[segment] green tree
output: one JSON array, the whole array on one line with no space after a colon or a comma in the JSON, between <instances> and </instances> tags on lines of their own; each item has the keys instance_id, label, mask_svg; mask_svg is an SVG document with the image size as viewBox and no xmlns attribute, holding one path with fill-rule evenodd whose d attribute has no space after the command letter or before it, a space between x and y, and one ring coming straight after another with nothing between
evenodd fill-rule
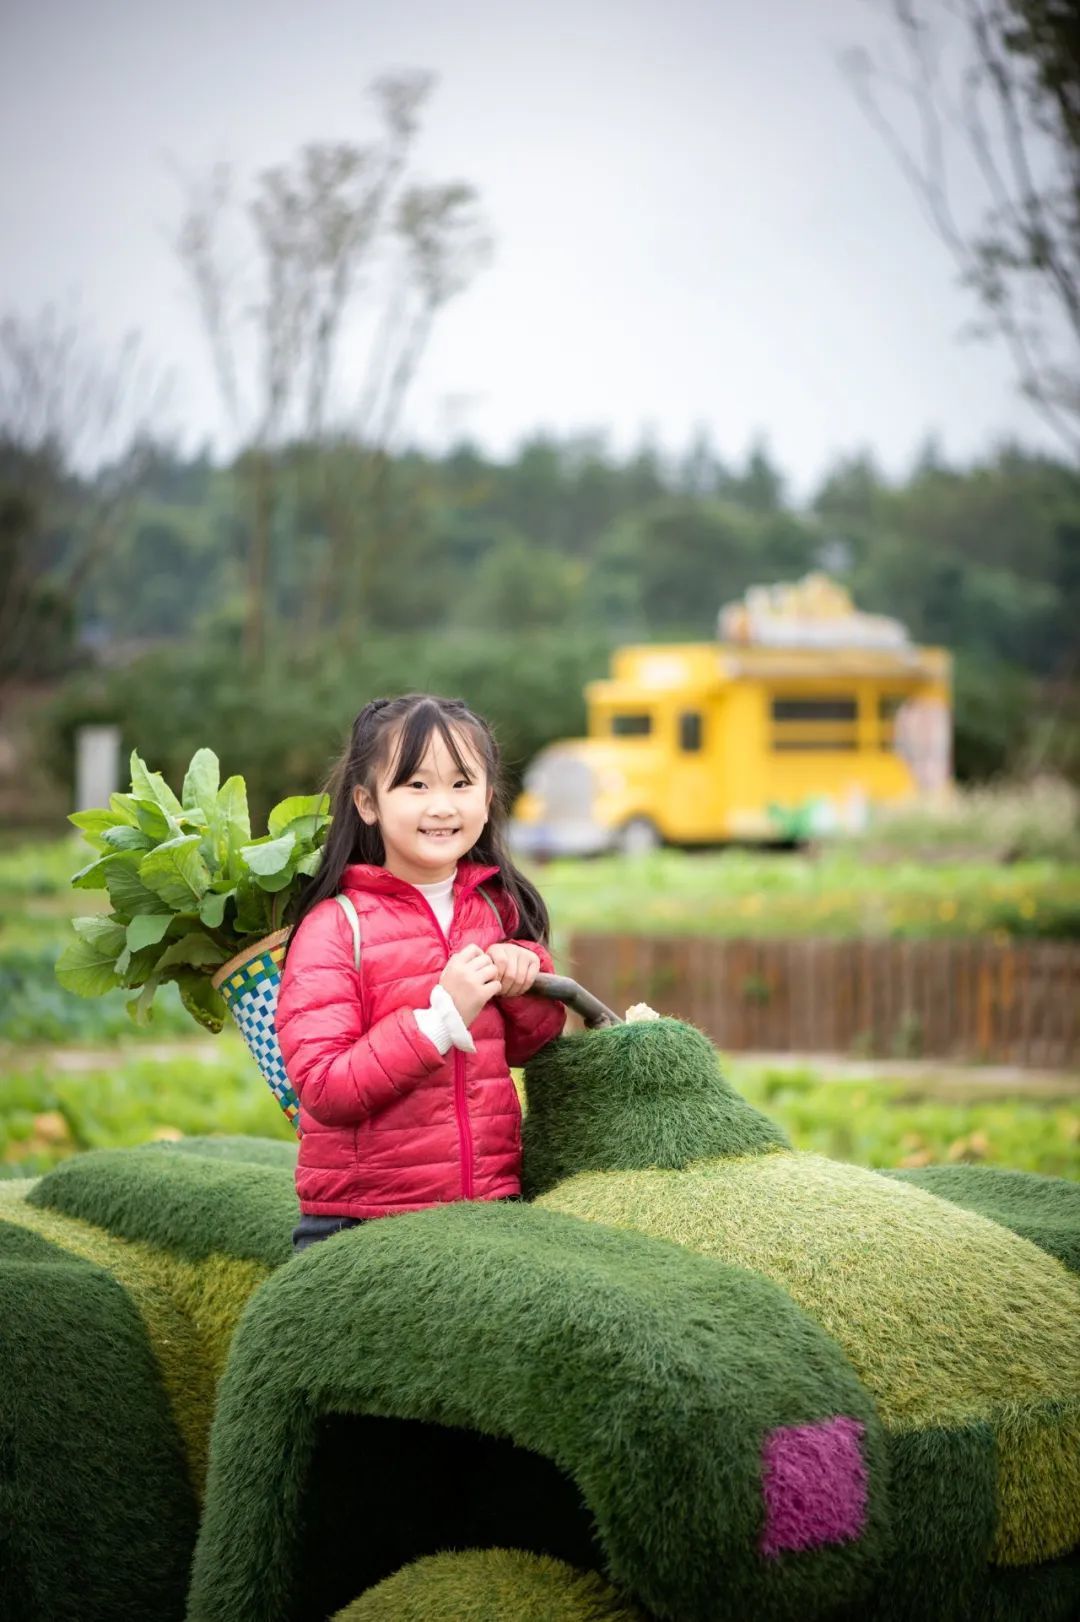
<instances>
[{"instance_id":1,"label":"green tree","mask_svg":"<svg viewBox=\"0 0 1080 1622\"><path fill-rule=\"evenodd\" d=\"M463 596L461 617L471 625L508 632L515 628L552 627L577 620L584 566L539 547L519 536L507 539L491 549L476 570L475 579Z\"/></svg>"},{"instance_id":2,"label":"green tree","mask_svg":"<svg viewBox=\"0 0 1080 1622\"><path fill-rule=\"evenodd\" d=\"M725 499L756 513L776 513L784 507L784 483L783 476L772 460L765 443L759 440L751 446L743 472L729 474L720 482L718 493Z\"/></svg>"}]
</instances>

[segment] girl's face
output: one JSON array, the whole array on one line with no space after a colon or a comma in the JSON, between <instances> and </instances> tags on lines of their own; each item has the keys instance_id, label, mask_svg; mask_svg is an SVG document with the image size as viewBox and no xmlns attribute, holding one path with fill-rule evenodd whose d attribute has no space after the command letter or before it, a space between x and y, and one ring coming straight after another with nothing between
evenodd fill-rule
<instances>
[{"instance_id":1,"label":"girl's face","mask_svg":"<svg viewBox=\"0 0 1080 1622\"><path fill-rule=\"evenodd\" d=\"M488 819L492 790L488 785L483 764L465 733L455 733L458 750L469 771L461 773L437 728L431 734L423 758L410 778L392 788L397 743L391 746L389 767L380 775L374 800L362 787L355 788L353 797L360 817L370 825L377 824L384 844L386 869L412 884L430 884L450 876L459 860L472 848Z\"/></svg>"}]
</instances>

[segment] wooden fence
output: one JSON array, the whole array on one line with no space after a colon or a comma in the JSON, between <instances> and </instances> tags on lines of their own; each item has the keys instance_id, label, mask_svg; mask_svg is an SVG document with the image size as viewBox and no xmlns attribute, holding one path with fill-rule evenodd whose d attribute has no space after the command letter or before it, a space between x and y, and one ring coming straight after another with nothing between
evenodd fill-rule
<instances>
[{"instance_id":1,"label":"wooden fence","mask_svg":"<svg viewBox=\"0 0 1080 1622\"><path fill-rule=\"evenodd\" d=\"M721 1049L863 1054L895 1058L920 1056L1064 1069L1080 1063L1080 944L1029 943L1000 946L977 939L919 941L741 940L689 937L666 938L580 934L570 941L571 974L619 1013L638 1000L698 1025Z\"/></svg>"}]
</instances>

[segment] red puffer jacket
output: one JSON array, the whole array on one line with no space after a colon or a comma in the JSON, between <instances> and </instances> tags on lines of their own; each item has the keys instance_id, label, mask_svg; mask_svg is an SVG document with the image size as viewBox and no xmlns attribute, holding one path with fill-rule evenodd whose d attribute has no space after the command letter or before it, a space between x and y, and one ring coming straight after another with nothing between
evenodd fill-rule
<instances>
[{"instance_id":1,"label":"red puffer jacket","mask_svg":"<svg viewBox=\"0 0 1080 1622\"><path fill-rule=\"evenodd\" d=\"M302 921L288 951L277 1007L277 1029L287 1072L300 1100L301 1140L296 1183L303 1213L368 1218L411 1211L450 1200L496 1198L520 1192L521 1111L508 1066L522 1064L563 1030L564 1005L536 996L492 999L469 1026L476 1053L451 1048L444 1056L418 1028L413 1009L425 1007L450 955L473 942L485 949L512 934L517 912L501 885L485 883L503 921L503 928L477 886L497 877L499 868L459 862L454 889L454 912L449 940L419 890L378 865L347 866L341 884L359 914L362 944L361 971L356 975L351 927L334 899L319 902ZM551 957L542 944L516 941L539 956L543 971L551 972Z\"/></svg>"}]
</instances>

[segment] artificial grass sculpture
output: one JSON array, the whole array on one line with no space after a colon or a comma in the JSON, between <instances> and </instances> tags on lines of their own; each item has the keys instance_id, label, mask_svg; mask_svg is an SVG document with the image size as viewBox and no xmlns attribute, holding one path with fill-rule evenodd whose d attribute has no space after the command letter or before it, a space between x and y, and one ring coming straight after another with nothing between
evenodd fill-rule
<instances>
[{"instance_id":1,"label":"artificial grass sculpture","mask_svg":"<svg viewBox=\"0 0 1080 1622\"><path fill-rule=\"evenodd\" d=\"M0 1618L12 1622L181 1622L206 1470L213 1403L237 1322L253 1290L289 1252L288 1228L296 1213L293 1180L278 1144L225 1139L88 1154L65 1163L35 1184L0 1183Z\"/></svg>"},{"instance_id":2,"label":"artificial grass sculpture","mask_svg":"<svg viewBox=\"0 0 1080 1622\"><path fill-rule=\"evenodd\" d=\"M331 1622L429 1622L432 1617L453 1617L458 1622L507 1622L511 1618L527 1618L534 1622L647 1622L647 1613L621 1596L594 1573L578 1571L564 1562L515 1550L483 1549L429 1556L406 1566L335 1615Z\"/></svg>"},{"instance_id":3,"label":"artificial grass sculpture","mask_svg":"<svg viewBox=\"0 0 1080 1622\"><path fill-rule=\"evenodd\" d=\"M885 1553L889 1513L878 1420L842 1353L778 1288L749 1271L722 1267L682 1249L525 1206L459 1205L370 1224L314 1247L275 1275L254 1297L236 1336L214 1423L207 1501L193 1573L189 1622L268 1622L284 1616L314 1621L412 1558L445 1546L504 1541L600 1568L659 1616L706 1622L722 1614L799 1619L866 1598ZM802 1546L813 1522L816 1559L792 1564L761 1557L761 1543L780 1552ZM414 1447L417 1425L426 1426L436 1462L425 1477ZM772 1483L763 1487L760 1468L763 1439L776 1455ZM501 1458L473 1444L483 1434L512 1444ZM324 1535L329 1504L352 1541ZM346 1419L351 1446L337 1453L330 1433ZM539 1480L544 1489L528 1516L519 1509ZM818 1462L817 1482L807 1480L810 1456ZM543 1495L563 1508L547 1517Z\"/></svg>"},{"instance_id":4,"label":"artificial grass sculpture","mask_svg":"<svg viewBox=\"0 0 1080 1622\"><path fill-rule=\"evenodd\" d=\"M180 1616L198 1515L180 1431L165 1392L146 1326L134 1301L107 1268L23 1224L20 1192L0 1185L0 1615L8 1622L134 1622Z\"/></svg>"},{"instance_id":5,"label":"artificial grass sculpture","mask_svg":"<svg viewBox=\"0 0 1080 1622\"><path fill-rule=\"evenodd\" d=\"M1077 1470L1080 1399L1080 1190L1056 1180L962 1168L883 1176L800 1153L722 1080L711 1045L689 1025L664 1020L561 1038L527 1067L526 1205L458 1205L368 1224L291 1258L288 1235L296 1210L290 1145L218 1138L79 1156L32 1185L0 1184L0 1613L21 1622L267 1622L492 1621L520 1614L560 1622L820 1619L835 1622L1073 1622L1080 1613Z\"/></svg>"},{"instance_id":6,"label":"artificial grass sculpture","mask_svg":"<svg viewBox=\"0 0 1080 1622\"><path fill-rule=\"evenodd\" d=\"M993 1167L967 1166L935 1166L922 1168L885 1171L883 1175L914 1186L984 1216L1012 1230L1062 1261L1074 1273L1080 1273L1080 1182Z\"/></svg>"},{"instance_id":7,"label":"artificial grass sculpture","mask_svg":"<svg viewBox=\"0 0 1080 1622\"><path fill-rule=\"evenodd\" d=\"M736 1093L719 1072L715 1050L702 1033L680 1021L656 1019L567 1035L539 1052L526 1069L528 1108L523 1125L523 1192L532 1199L575 1173L592 1169L681 1168L705 1157L762 1154L792 1147L782 1129Z\"/></svg>"},{"instance_id":8,"label":"artificial grass sculpture","mask_svg":"<svg viewBox=\"0 0 1080 1622\"><path fill-rule=\"evenodd\" d=\"M897 1546L884 1606L908 1603L912 1615L965 1617L971 1604L996 1603L1001 1567L1033 1567L1069 1555L1080 1543L1080 1284L1065 1266L1080 1239L1080 1204L1070 1184L1009 1174L1009 1181L967 1183L958 1168L917 1188L871 1172L782 1148L750 1130L755 1112L738 1110L700 1034L674 1020L586 1033L548 1048L526 1072L531 1132L526 1138L526 1181L541 1206L626 1231L650 1234L771 1278L841 1346L875 1401L896 1470L909 1489L895 1503ZM679 1159L653 1129L665 1074L673 1079L681 1120L708 1120L714 1131L699 1136L702 1152ZM921 1560L947 1529L953 1559L943 1565ZM912 1593L901 1602L896 1577L901 1566L909 1572ZM966 1490L942 1493L937 1475L955 1484L961 1469ZM646 1162L639 1145L650 1140L664 1152ZM1009 1211L1011 1229L978 1211ZM1075 1570L1062 1578L1061 1594L1075 1593ZM936 1185L949 1189L948 1203L926 1190ZM605 1139L596 1122L620 1123ZM545 1136L551 1114L558 1130Z\"/></svg>"}]
</instances>

